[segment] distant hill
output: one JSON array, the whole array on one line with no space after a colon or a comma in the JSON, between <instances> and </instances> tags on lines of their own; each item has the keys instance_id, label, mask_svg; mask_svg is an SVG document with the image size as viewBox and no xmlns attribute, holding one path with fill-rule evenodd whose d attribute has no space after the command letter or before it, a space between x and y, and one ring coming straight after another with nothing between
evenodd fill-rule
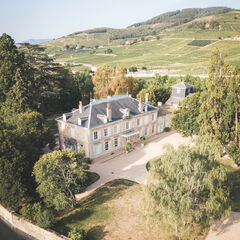
<instances>
[{"instance_id":1,"label":"distant hill","mask_svg":"<svg viewBox=\"0 0 240 240\"><path fill-rule=\"evenodd\" d=\"M190 22L194 20L202 17L211 16L218 16L216 15L227 13L233 10L233 9L226 7L211 7L209 8L188 8L165 13L157 16L146 21L140 23L136 23L126 28L121 29L105 28L99 28L76 32L58 39L48 42L44 45L46 46L54 51L59 50L64 50L67 44L71 48L92 47L106 45L122 44L128 39L139 38L159 34L167 30Z\"/></svg>"},{"instance_id":2,"label":"distant hill","mask_svg":"<svg viewBox=\"0 0 240 240\"><path fill-rule=\"evenodd\" d=\"M39 44L53 40L51 39L29 39L25 41L22 42L24 43L28 43L33 45L38 44Z\"/></svg>"},{"instance_id":3,"label":"distant hill","mask_svg":"<svg viewBox=\"0 0 240 240\"><path fill-rule=\"evenodd\" d=\"M82 70L85 66L109 64L113 66L120 65L125 67L136 66L139 68L158 69L174 73L206 74L208 62L211 52L217 48L225 55L228 62L235 65L240 65L240 57L239 53L240 39L240 11L224 7L213 7L202 9L186 9L165 13L144 22L134 24L126 28L121 29L103 28L98 28L74 33L64 37L47 42L42 44L46 49L49 54L57 56L57 61L62 61L69 65L74 70ZM107 53L108 48L112 48L112 54ZM82 63L79 67L74 63Z\"/></svg>"},{"instance_id":4,"label":"distant hill","mask_svg":"<svg viewBox=\"0 0 240 240\"><path fill-rule=\"evenodd\" d=\"M178 10L170 12L165 13L157 16L146 21L131 25L131 26L128 27L138 27L144 25L148 25L160 23L170 23L175 26L178 25L189 22L197 18L204 16L209 16L228 12L232 10L231 8L223 7L211 7L209 8L187 8L182 10Z\"/></svg>"}]
</instances>

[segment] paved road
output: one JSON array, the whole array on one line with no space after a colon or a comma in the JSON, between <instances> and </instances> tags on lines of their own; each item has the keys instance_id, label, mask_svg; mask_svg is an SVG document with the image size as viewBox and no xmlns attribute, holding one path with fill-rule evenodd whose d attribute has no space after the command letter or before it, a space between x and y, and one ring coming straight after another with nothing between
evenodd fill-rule
<instances>
[{"instance_id":1,"label":"paved road","mask_svg":"<svg viewBox=\"0 0 240 240\"><path fill-rule=\"evenodd\" d=\"M1 220L0 222L0 240L24 240L24 239L20 237L14 232L4 223Z\"/></svg>"}]
</instances>

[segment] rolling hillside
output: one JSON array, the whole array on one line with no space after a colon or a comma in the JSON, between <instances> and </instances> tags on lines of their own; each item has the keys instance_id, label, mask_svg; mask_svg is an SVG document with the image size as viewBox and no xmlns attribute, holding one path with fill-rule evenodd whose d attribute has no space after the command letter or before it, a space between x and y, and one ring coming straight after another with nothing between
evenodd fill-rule
<instances>
[{"instance_id":1,"label":"rolling hillside","mask_svg":"<svg viewBox=\"0 0 240 240\"><path fill-rule=\"evenodd\" d=\"M62 61L71 65L73 62L82 63L86 66L107 64L114 65L122 65L126 67L135 66L142 68L143 66L149 69L159 69L168 72L175 72L181 74L187 73L194 74L206 74L209 57L212 51L217 48L221 50L226 56L226 60L232 64L240 65L240 40L234 40L234 37L240 37L240 11L227 8L210 8L203 10L195 9L178 11L161 15L142 23L135 24L124 29L119 30L106 28L94 29L74 34L42 44L43 46L47 47L47 51L52 54L57 54L57 61ZM71 66L73 69L82 70L85 66ZM106 54L106 48L111 48L113 52L110 54ZM102 47L94 49L96 45ZM92 49L87 50L90 46Z\"/></svg>"}]
</instances>

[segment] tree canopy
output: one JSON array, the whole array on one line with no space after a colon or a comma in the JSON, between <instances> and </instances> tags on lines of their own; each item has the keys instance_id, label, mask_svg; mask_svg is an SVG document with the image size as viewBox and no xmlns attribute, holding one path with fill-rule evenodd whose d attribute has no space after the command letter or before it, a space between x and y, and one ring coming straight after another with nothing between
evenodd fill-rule
<instances>
[{"instance_id":1,"label":"tree canopy","mask_svg":"<svg viewBox=\"0 0 240 240\"><path fill-rule=\"evenodd\" d=\"M143 89L138 93L137 98L140 99L140 98L144 99L147 92L149 95L149 101L153 104L151 105L157 106L158 104L158 102L162 102L163 104L169 99L170 95L170 90L162 87L158 87L153 85L150 85L148 88L144 89Z\"/></svg>"},{"instance_id":2,"label":"tree canopy","mask_svg":"<svg viewBox=\"0 0 240 240\"><path fill-rule=\"evenodd\" d=\"M230 156L234 159L236 163L240 163L240 134L239 125L240 103L240 79L239 70L235 68L224 62L222 55L219 51L215 51L212 55L210 64L209 77L206 81L207 90L206 90L204 99L202 97L199 119L198 117L198 122L200 126L200 134L208 134L210 135L224 145Z\"/></svg>"},{"instance_id":3,"label":"tree canopy","mask_svg":"<svg viewBox=\"0 0 240 240\"><path fill-rule=\"evenodd\" d=\"M199 133L199 125L197 121L200 111L200 98L201 94L202 93L198 92L188 96L179 104L178 108L174 111L174 115L171 119L171 127L186 137L189 136L198 135Z\"/></svg>"},{"instance_id":4,"label":"tree canopy","mask_svg":"<svg viewBox=\"0 0 240 240\"><path fill-rule=\"evenodd\" d=\"M187 239L194 236L196 230L195 226L200 224L204 229L214 219L219 219L226 216L230 210L229 193L229 188L227 182L227 176L226 171L215 159L216 154L210 155L213 157L208 157L209 146L206 147L206 142L201 139L195 148L181 145L176 151L171 145L166 146L166 152L162 155L160 160L155 161L151 164L150 173L145 191L145 199L147 214L152 217L160 224L164 221L168 223L169 230L180 239ZM207 143L209 145L209 140Z\"/></svg>"},{"instance_id":5,"label":"tree canopy","mask_svg":"<svg viewBox=\"0 0 240 240\"><path fill-rule=\"evenodd\" d=\"M79 187L83 189L84 183L87 178L86 170L90 167L85 163L85 155L83 151L80 151L76 153L73 153L68 150L59 150L45 155L36 162L34 166L33 174L38 185L37 190L40 195L48 205L49 204L53 205L56 210L61 210L67 207L74 207L76 202L74 192L77 186L80 191Z\"/></svg>"},{"instance_id":6,"label":"tree canopy","mask_svg":"<svg viewBox=\"0 0 240 240\"><path fill-rule=\"evenodd\" d=\"M55 141L48 128L45 124L44 120L41 114L36 112L24 112L26 113L8 115L3 119L0 120L0 129L1 131L0 138L0 202L5 206L11 208L9 209L17 210L25 203L31 201L36 196L35 191L36 186L34 180L31 175L34 163L36 162L42 153L42 148L49 144L50 148L54 146Z\"/></svg>"},{"instance_id":7,"label":"tree canopy","mask_svg":"<svg viewBox=\"0 0 240 240\"><path fill-rule=\"evenodd\" d=\"M94 90L94 94L95 98L103 98L108 96L124 94L128 92L129 93L134 97L137 95L139 87L137 81L132 77L126 77L125 74L125 69L121 67L119 67L113 68L108 65L105 65L98 68L93 78Z\"/></svg>"}]
</instances>

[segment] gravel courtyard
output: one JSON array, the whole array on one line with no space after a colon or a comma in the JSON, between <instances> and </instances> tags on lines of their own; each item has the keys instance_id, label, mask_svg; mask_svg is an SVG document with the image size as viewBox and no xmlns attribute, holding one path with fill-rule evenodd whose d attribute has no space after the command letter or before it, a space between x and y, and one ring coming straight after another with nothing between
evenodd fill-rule
<instances>
[{"instance_id":1,"label":"gravel courtyard","mask_svg":"<svg viewBox=\"0 0 240 240\"><path fill-rule=\"evenodd\" d=\"M135 149L129 153L124 153L109 160L103 160L105 159L97 160L90 165L90 171L98 173L100 175L100 179L96 182L88 187L85 192L76 196L78 200L79 199L86 196L95 189L100 186L110 181L115 179L122 178L134 181L140 183L146 183L147 172L146 167L146 163L150 160L162 154L163 150L162 146L165 144L171 144L175 147L177 147L181 144L191 144L191 138L184 138L179 134L174 131L168 132L162 133L156 136L148 143L143 147L139 147Z\"/></svg>"},{"instance_id":2,"label":"gravel courtyard","mask_svg":"<svg viewBox=\"0 0 240 240\"><path fill-rule=\"evenodd\" d=\"M143 147L138 147L133 151L127 154L125 153L108 160L103 158L101 160L97 160L93 162L90 167L90 171L98 173L100 175L100 179L96 182L88 187L84 193L76 195L77 199L80 199L86 196L100 186L110 181L115 179L122 178L130 180L135 181L142 184L146 183L147 172L146 167L146 163L150 160L162 154L163 152L163 144L172 144L176 148L181 144L192 144L192 138L184 138L179 134L174 131L170 132L166 132L158 135ZM209 233L206 240L240 240L240 213L231 212L229 217L215 226Z\"/></svg>"}]
</instances>

